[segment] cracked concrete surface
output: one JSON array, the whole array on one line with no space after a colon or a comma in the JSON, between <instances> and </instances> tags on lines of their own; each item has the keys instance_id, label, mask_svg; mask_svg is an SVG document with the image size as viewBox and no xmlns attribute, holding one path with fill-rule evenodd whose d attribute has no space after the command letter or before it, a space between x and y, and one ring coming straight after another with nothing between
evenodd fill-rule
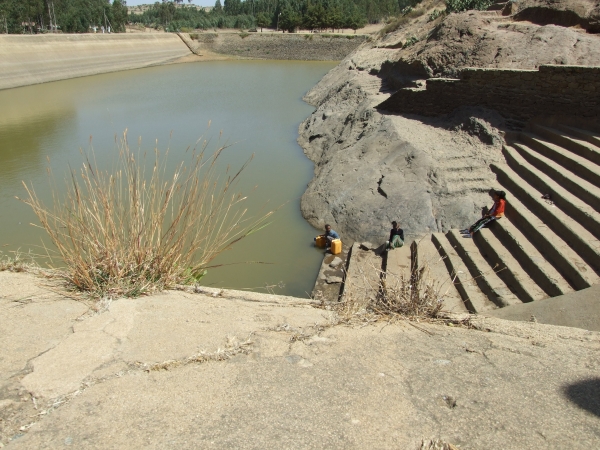
<instances>
[{"instance_id":1,"label":"cracked concrete surface","mask_svg":"<svg viewBox=\"0 0 600 450\"><path fill-rule=\"evenodd\" d=\"M422 439L440 438L464 449L595 448L600 438L600 334L584 330L487 318L476 319L477 330L421 323L427 333L405 323L371 325L362 327L329 326L330 313L297 299L248 297L228 291L196 293L174 292L152 297L114 301L103 314L86 314L83 304L56 297L41 300L44 290L32 276L0 273L0 321L3 350L0 386L0 442L8 448L91 448L416 448ZM31 286L31 303L14 302L25 286Z\"/></svg>"}]
</instances>

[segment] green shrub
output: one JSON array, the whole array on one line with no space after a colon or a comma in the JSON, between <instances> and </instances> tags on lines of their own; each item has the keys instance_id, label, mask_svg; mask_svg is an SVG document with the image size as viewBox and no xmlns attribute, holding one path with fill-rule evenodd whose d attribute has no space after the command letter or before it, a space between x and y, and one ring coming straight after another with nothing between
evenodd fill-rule
<instances>
[{"instance_id":1,"label":"green shrub","mask_svg":"<svg viewBox=\"0 0 600 450\"><path fill-rule=\"evenodd\" d=\"M413 36L409 37L404 43L402 47L404 49L412 46L418 42L419 40L417 37Z\"/></svg>"},{"instance_id":2,"label":"green shrub","mask_svg":"<svg viewBox=\"0 0 600 450\"><path fill-rule=\"evenodd\" d=\"M243 32L238 35L243 39L244 39L250 35L250 34L246 32Z\"/></svg>"},{"instance_id":3,"label":"green shrub","mask_svg":"<svg viewBox=\"0 0 600 450\"><path fill-rule=\"evenodd\" d=\"M440 10L436 9L429 15L428 20L428 22L432 22L436 20L438 18L443 16L447 14L446 10Z\"/></svg>"}]
</instances>

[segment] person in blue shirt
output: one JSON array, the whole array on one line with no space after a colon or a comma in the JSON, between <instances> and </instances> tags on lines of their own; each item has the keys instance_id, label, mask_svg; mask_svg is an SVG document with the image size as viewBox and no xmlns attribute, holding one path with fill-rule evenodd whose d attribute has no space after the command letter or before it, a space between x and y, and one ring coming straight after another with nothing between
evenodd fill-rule
<instances>
[{"instance_id":1,"label":"person in blue shirt","mask_svg":"<svg viewBox=\"0 0 600 450\"><path fill-rule=\"evenodd\" d=\"M325 224L325 234L319 236L326 238L326 247L328 250L331 246L331 244L332 240L336 239L340 239L338 233L333 230L329 224Z\"/></svg>"}]
</instances>

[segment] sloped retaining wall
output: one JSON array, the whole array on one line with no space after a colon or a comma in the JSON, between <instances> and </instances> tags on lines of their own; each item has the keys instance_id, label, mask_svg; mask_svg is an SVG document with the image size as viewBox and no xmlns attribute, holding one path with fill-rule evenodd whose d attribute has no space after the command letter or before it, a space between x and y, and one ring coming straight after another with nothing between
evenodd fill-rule
<instances>
[{"instance_id":1,"label":"sloped retaining wall","mask_svg":"<svg viewBox=\"0 0 600 450\"><path fill-rule=\"evenodd\" d=\"M0 35L0 89L10 88L103 73L144 67L166 63L190 54L190 50L176 34L162 33L147 33L143 34L91 34L69 35L65 34L49 35Z\"/></svg>"},{"instance_id":2,"label":"sloped retaining wall","mask_svg":"<svg viewBox=\"0 0 600 450\"><path fill-rule=\"evenodd\" d=\"M195 36L199 44L199 50L205 49L217 53L252 58L286 60L312 60L335 61L341 60L369 38L363 35L332 35L315 33L311 34L258 33L200 33Z\"/></svg>"},{"instance_id":3,"label":"sloped retaining wall","mask_svg":"<svg viewBox=\"0 0 600 450\"><path fill-rule=\"evenodd\" d=\"M491 69L468 68L462 71L459 79L432 78L427 80L426 89L401 89L377 107L382 110L399 113L405 113L432 116L447 114L461 106L480 106L496 110L506 118L523 121L542 115L573 116L594 118L600 114L600 67L544 65L537 70Z\"/></svg>"}]
</instances>

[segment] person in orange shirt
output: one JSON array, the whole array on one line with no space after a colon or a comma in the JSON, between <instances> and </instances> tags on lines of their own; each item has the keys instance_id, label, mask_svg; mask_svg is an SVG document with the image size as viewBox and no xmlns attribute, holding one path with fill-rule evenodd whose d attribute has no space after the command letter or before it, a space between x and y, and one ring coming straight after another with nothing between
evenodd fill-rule
<instances>
[{"instance_id":1,"label":"person in orange shirt","mask_svg":"<svg viewBox=\"0 0 600 450\"><path fill-rule=\"evenodd\" d=\"M467 238L471 238L475 233L495 220L501 219L504 215L506 203L506 193L503 191L495 191L493 194L494 203L491 209L485 214L467 230L460 230Z\"/></svg>"}]
</instances>

